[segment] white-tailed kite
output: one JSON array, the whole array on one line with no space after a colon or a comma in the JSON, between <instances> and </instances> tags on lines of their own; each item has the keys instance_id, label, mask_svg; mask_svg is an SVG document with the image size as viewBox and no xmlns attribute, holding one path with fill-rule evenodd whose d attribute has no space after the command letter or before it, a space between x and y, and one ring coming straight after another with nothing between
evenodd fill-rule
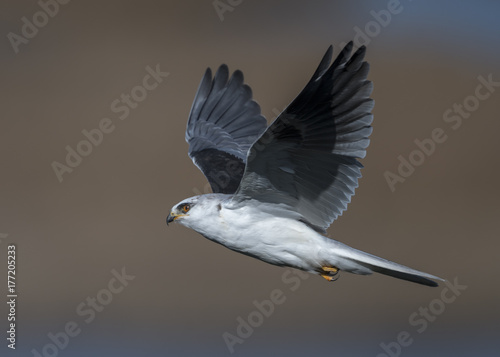
<instances>
[{"instance_id":1,"label":"white-tailed kite","mask_svg":"<svg viewBox=\"0 0 500 357\"><path fill-rule=\"evenodd\" d=\"M339 270L365 275L375 272L429 286L437 286L436 280L442 279L355 249L323 235L331 223L345 210L358 183L362 166L356 159L365 157L371 131L373 101L370 97L373 85L367 78L370 66L364 61L365 47L361 47L351 57L352 43L347 44L332 65L332 45L328 50L308 84L283 112L268 127L258 104L252 100L251 88L243 82L243 73L237 69L230 78L227 65L221 65L212 80L211 68L207 69L196 94L189 117L185 138L189 145L189 155L208 180L214 193L195 196L184 200L174 206L167 218L167 224L175 221L228 248L275 265L295 268L319 275L330 281L334 280Z\"/></svg>"}]
</instances>

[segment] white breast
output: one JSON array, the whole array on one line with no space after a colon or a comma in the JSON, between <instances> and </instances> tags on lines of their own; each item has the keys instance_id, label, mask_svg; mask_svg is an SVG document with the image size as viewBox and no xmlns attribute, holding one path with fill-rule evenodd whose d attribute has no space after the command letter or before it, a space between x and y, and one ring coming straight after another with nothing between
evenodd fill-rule
<instances>
[{"instance_id":1,"label":"white breast","mask_svg":"<svg viewBox=\"0 0 500 357\"><path fill-rule=\"evenodd\" d=\"M259 210L256 206L249 205L235 209L228 209L223 207L220 211L218 217L211 222L201 234L231 249L260 259L272 264L300 267L309 270L312 266L318 267L319 253L323 248L324 238L303 223L291 218L277 217Z\"/></svg>"}]
</instances>

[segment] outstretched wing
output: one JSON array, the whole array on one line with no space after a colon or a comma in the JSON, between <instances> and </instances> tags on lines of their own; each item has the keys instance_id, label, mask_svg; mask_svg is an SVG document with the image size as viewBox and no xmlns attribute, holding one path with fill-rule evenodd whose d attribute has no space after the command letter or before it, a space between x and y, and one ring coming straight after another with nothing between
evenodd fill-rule
<instances>
[{"instance_id":1,"label":"outstretched wing","mask_svg":"<svg viewBox=\"0 0 500 357\"><path fill-rule=\"evenodd\" d=\"M265 130L268 123L260 113L260 107L252 98L252 92L249 86L243 83L243 75L241 71L236 70L228 81L228 66L221 65L212 80L211 68L207 69L196 94L188 120L185 138L189 145L188 153L195 164L204 174L209 182L214 193L234 193L239 185L244 171L248 149Z\"/></svg>"},{"instance_id":2,"label":"outstretched wing","mask_svg":"<svg viewBox=\"0 0 500 357\"><path fill-rule=\"evenodd\" d=\"M371 82L366 79L370 67L364 60L365 48L361 47L351 57L352 43L348 43L331 66L332 46L328 49L313 77L302 91L278 118L270 125L266 131L253 145L249 152L248 162L239 188L232 201L234 207L253 199L271 205L262 205L275 213L292 216L305 222L320 232L324 232L328 227L346 208L357 186L362 166L356 159L365 157L371 131L373 100L369 98L373 87Z\"/></svg>"}]
</instances>

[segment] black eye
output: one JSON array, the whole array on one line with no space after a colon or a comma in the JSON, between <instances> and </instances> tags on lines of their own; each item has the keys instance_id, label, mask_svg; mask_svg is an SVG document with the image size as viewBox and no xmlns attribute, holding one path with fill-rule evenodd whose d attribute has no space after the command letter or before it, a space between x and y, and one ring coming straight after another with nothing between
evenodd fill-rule
<instances>
[{"instance_id":1,"label":"black eye","mask_svg":"<svg viewBox=\"0 0 500 357\"><path fill-rule=\"evenodd\" d=\"M190 210L191 206L190 204L184 204L183 206L182 204L181 211L185 213L186 213Z\"/></svg>"}]
</instances>

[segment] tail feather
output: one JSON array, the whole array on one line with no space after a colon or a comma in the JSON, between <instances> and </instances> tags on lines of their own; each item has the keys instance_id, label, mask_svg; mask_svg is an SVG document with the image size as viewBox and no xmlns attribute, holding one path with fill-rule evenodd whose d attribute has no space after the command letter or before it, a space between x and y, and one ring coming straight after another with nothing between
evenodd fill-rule
<instances>
[{"instance_id":1,"label":"tail feather","mask_svg":"<svg viewBox=\"0 0 500 357\"><path fill-rule=\"evenodd\" d=\"M397 278L428 286L435 287L439 284L433 280L445 280L433 275L416 270L394 262L363 252L345 245L340 249L336 249L336 255L342 258L339 265L345 265L347 269L343 269L343 267L339 266L340 269L359 274L368 274L375 272Z\"/></svg>"},{"instance_id":2,"label":"tail feather","mask_svg":"<svg viewBox=\"0 0 500 357\"><path fill-rule=\"evenodd\" d=\"M437 287L438 283L426 277L428 274L420 272L414 273L410 273L392 269L378 266L361 262L357 262L375 272L393 277L400 279L405 280L424 285L433 287ZM434 280L435 279L442 280L441 278L432 276Z\"/></svg>"}]
</instances>

